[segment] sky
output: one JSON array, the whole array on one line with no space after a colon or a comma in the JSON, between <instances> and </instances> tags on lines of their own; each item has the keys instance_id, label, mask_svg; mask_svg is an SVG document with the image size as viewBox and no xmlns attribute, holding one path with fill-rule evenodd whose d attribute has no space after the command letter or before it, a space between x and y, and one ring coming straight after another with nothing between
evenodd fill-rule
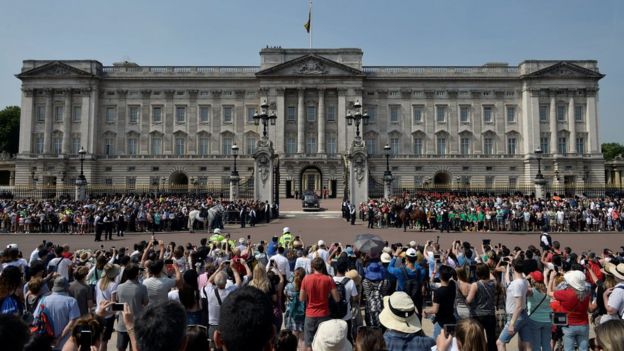
<instances>
[{"instance_id":1,"label":"sky","mask_svg":"<svg viewBox=\"0 0 624 351\"><path fill-rule=\"evenodd\" d=\"M481 65L487 62L507 62L513 66L526 59L595 59L606 76L599 83L600 142L624 142L624 130L620 123L624 106L624 0L618 0L389 0L314 0L312 16L313 48L362 48L364 65ZM267 45L288 48L308 47L308 36L303 26L308 17L308 0L168 0L108 0L102 1L78 0L0 0L0 107L20 104L20 81L13 75L20 72L23 59L94 59L108 65L125 59L143 65L259 65L259 50Z\"/></svg>"}]
</instances>

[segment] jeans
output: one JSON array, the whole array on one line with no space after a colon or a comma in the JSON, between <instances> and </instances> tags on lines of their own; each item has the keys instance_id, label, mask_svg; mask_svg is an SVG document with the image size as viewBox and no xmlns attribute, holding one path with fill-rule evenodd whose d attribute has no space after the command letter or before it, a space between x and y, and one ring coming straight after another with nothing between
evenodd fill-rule
<instances>
[{"instance_id":1,"label":"jeans","mask_svg":"<svg viewBox=\"0 0 624 351\"><path fill-rule=\"evenodd\" d=\"M507 322L504 327L499 337L500 341L505 344L509 343L513 337L517 333L521 341L526 342L530 342L531 338L528 322L528 316L526 311L522 311L518 317L515 323L514 328L514 334L510 334L508 329L511 321L512 315L507 315Z\"/></svg>"},{"instance_id":2,"label":"jeans","mask_svg":"<svg viewBox=\"0 0 624 351\"><path fill-rule=\"evenodd\" d=\"M433 339L436 340L437 340L437 338L442 331L442 326L440 324L436 323L434 323L433 334Z\"/></svg>"},{"instance_id":3,"label":"jeans","mask_svg":"<svg viewBox=\"0 0 624 351\"><path fill-rule=\"evenodd\" d=\"M548 322L539 322L529 319L529 328L531 332L531 345L533 351L551 351L551 346L550 342L552 337L552 333L551 329L552 323Z\"/></svg>"},{"instance_id":4,"label":"jeans","mask_svg":"<svg viewBox=\"0 0 624 351\"><path fill-rule=\"evenodd\" d=\"M562 328L563 332L563 342L565 351L575 351L575 345L577 345L579 350L588 350L589 329L589 325L580 325L576 326L570 326Z\"/></svg>"}]
</instances>

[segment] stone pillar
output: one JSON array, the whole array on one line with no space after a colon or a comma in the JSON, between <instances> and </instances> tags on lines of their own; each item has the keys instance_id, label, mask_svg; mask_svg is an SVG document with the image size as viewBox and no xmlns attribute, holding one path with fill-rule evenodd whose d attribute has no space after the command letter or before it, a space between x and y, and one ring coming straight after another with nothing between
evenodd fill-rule
<instances>
[{"instance_id":1,"label":"stone pillar","mask_svg":"<svg viewBox=\"0 0 624 351\"><path fill-rule=\"evenodd\" d=\"M89 127L93 124L95 120L92 114L92 110L90 104L91 103L90 98L92 94L92 88L82 88L81 91L81 112L79 129L80 133L80 146L85 148L85 150L92 150L89 145Z\"/></svg>"},{"instance_id":2,"label":"stone pillar","mask_svg":"<svg viewBox=\"0 0 624 351\"><path fill-rule=\"evenodd\" d=\"M551 90L550 94L551 94L550 100L549 113L550 140L550 153L554 155L554 154L558 154L557 141L558 135L557 130L556 107L556 103L555 92Z\"/></svg>"},{"instance_id":3,"label":"stone pillar","mask_svg":"<svg viewBox=\"0 0 624 351\"><path fill-rule=\"evenodd\" d=\"M305 153L305 137L304 132L305 134L304 125L305 121L304 114L305 111L304 106L304 97L305 89L298 89L298 99L297 122L297 153Z\"/></svg>"},{"instance_id":4,"label":"stone pillar","mask_svg":"<svg viewBox=\"0 0 624 351\"><path fill-rule=\"evenodd\" d=\"M255 161L254 164L254 193L254 200L262 202L268 201L271 205L274 201L274 178L273 174L274 168L274 151L272 143L270 142L268 138L261 138L258 144L254 157Z\"/></svg>"},{"instance_id":5,"label":"stone pillar","mask_svg":"<svg viewBox=\"0 0 624 351\"><path fill-rule=\"evenodd\" d=\"M72 90L69 88L64 90L65 97L64 102L63 128L62 153L68 156L71 152L71 117L72 103L71 105L72 97Z\"/></svg>"},{"instance_id":6,"label":"stone pillar","mask_svg":"<svg viewBox=\"0 0 624 351\"><path fill-rule=\"evenodd\" d=\"M277 109L276 113L278 117L276 121L276 129L275 146L277 154L283 154L285 151L285 127L286 121L285 94L285 88L276 88L276 105Z\"/></svg>"},{"instance_id":7,"label":"stone pillar","mask_svg":"<svg viewBox=\"0 0 624 351\"><path fill-rule=\"evenodd\" d=\"M239 197L239 191L240 177L238 176L231 175L230 178L229 201L236 201Z\"/></svg>"},{"instance_id":8,"label":"stone pillar","mask_svg":"<svg viewBox=\"0 0 624 351\"><path fill-rule=\"evenodd\" d=\"M11 186L15 186L15 173L17 172L13 171L10 171L10 175L9 184Z\"/></svg>"},{"instance_id":9,"label":"stone pillar","mask_svg":"<svg viewBox=\"0 0 624 351\"><path fill-rule=\"evenodd\" d=\"M78 201L85 201L86 199L86 182L87 181L81 180L79 176L76 181L75 196L75 200Z\"/></svg>"},{"instance_id":10,"label":"stone pillar","mask_svg":"<svg viewBox=\"0 0 624 351\"><path fill-rule=\"evenodd\" d=\"M173 134L175 115L175 109L174 100L175 90L165 90L166 103L163 109L163 132L161 150L163 155L173 155ZM215 115L211 116L213 121L216 119L221 120L220 115L219 115L218 119ZM221 151L221 146L217 149Z\"/></svg>"},{"instance_id":11,"label":"stone pillar","mask_svg":"<svg viewBox=\"0 0 624 351\"><path fill-rule=\"evenodd\" d=\"M543 179L535 179L534 184L535 182L535 197L538 199L543 199L545 194L544 193L544 187L546 183L547 182Z\"/></svg>"},{"instance_id":12,"label":"stone pillar","mask_svg":"<svg viewBox=\"0 0 624 351\"><path fill-rule=\"evenodd\" d=\"M54 108L53 103L53 96L54 92L53 89L45 89L46 97L46 108L45 112L44 133L44 145L43 154L51 154L51 139L52 135L53 113Z\"/></svg>"},{"instance_id":13,"label":"stone pillar","mask_svg":"<svg viewBox=\"0 0 624 351\"><path fill-rule=\"evenodd\" d=\"M142 155L146 155L150 153L149 138L150 127L151 121L151 109L150 100L152 91L148 89L140 90L142 101L142 103L139 123L140 129L140 133L138 149L138 154ZM161 107L161 122L164 114L164 112Z\"/></svg>"},{"instance_id":14,"label":"stone pillar","mask_svg":"<svg viewBox=\"0 0 624 351\"><path fill-rule=\"evenodd\" d=\"M588 90L587 93L587 97L586 101L587 105L586 122L586 130L588 138L588 152L592 154L599 153L600 149L598 134L597 107L596 101L596 97L597 91L595 90L592 91Z\"/></svg>"},{"instance_id":15,"label":"stone pillar","mask_svg":"<svg viewBox=\"0 0 624 351\"><path fill-rule=\"evenodd\" d=\"M393 177L391 173L387 173L386 175L385 173L383 178L384 184L384 197L385 199L389 199L392 195L392 187Z\"/></svg>"},{"instance_id":16,"label":"stone pillar","mask_svg":"<svg viewBox=\"0 0 624 351\"><path fill-rule=\"evenodd\" d=\"M325 89L319 89L318 116L318 133L317 137L318 151L319 154L325 154L325 110L324 101ZM322 185L321 188L322 190Z\"/></svg>"},{"instance_id":17,"label":"stone pillar","mask_svg":"<svg viewBox=\"0 0 624 351\"><path fill-rule=\"evenodd\" d=\"M576 142L576 132L575 109L575 103L573 95L574 90L570 92L568 107L568 119L570 135L569 147L569 151L571 154L575 154L578 152Z\"/></svg>"},{"instance_id":18,"label":"stone pillar","mask_svg":"<svg viewBox=\"0 0 624 351\"><path fill-rule=\"evenodd\" d=\"M359 203L368 201L368 177L367 150L365 144L362 140L358 141L354 140L351 147L349 155L349 182L350 200L353 205L357 207Z\"/></svg>"},{"instance_id":19,"label":"stone pillar","mask_svg":"<svg viewBox=\"0 0 624 351\"><path fill-rule=\"evenodd\" d=\"M347 133L346 110L347 106L346 101L346 96L347 90L342 88L337 89L338 95L337 118L338 131L337 136L337 152L341 154L345 154L348 150L348 142L346 137Z\"/></svg>"}]
</instances>

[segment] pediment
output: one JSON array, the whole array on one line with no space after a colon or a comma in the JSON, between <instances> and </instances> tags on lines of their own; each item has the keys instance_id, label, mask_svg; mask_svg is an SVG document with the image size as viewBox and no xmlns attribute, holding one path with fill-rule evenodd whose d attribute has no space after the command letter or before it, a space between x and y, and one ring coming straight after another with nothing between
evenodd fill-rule
<instances>
[{"instance_id":1,"label":"pediment","mask_svg":"<svg viewBox=\"0 0 624 351\"><path fill-rule=\"evenodd\" d=\"M573 79L585 78L596 79L600 79L604 77L604 75L594 71L566 61L563 61L542 69L523 76L523 78L540 78Z\"/></svg>"},{"instance_id":2,"label":"pediment","mask_svg":"<svg viewBox=\"0 0 624 351\"><path fill-rule=\"evenodd\" d=\"M364 76L362 71L315 54L309 54L277 65L255 73L257 77L276 77L285 76L308 77L355 76Z\"/></svg>"},{"instance_id":3,"label":"pediment","mask_svg":"<svg viewBox=\"0 0 624 351\"><path fill-rule=\"evenodd\" d=\"M92 74L59 61L54 61L43 65L23 72L16 75L16 77L20 79L29 78L89 78L96 77Z\"/></svg>"}]
</instances>

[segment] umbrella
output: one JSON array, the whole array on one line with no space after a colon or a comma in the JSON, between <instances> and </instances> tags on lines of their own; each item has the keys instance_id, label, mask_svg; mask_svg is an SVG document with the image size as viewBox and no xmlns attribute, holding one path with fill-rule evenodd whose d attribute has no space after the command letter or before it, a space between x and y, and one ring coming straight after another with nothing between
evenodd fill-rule
<instances>
[{"instance_id":1,"label":"umbrella","mask_svg":"<svg viewBox=\"0 0 624 351\"><path fill-rule=\"evenodd\" d=\"M385 241L377 235L371 234L360 234L356 236L355 241L353 246L355 250L367 254L369 257L374 258L379 257L385 245Z\"/></svg>"}]
</instances>

